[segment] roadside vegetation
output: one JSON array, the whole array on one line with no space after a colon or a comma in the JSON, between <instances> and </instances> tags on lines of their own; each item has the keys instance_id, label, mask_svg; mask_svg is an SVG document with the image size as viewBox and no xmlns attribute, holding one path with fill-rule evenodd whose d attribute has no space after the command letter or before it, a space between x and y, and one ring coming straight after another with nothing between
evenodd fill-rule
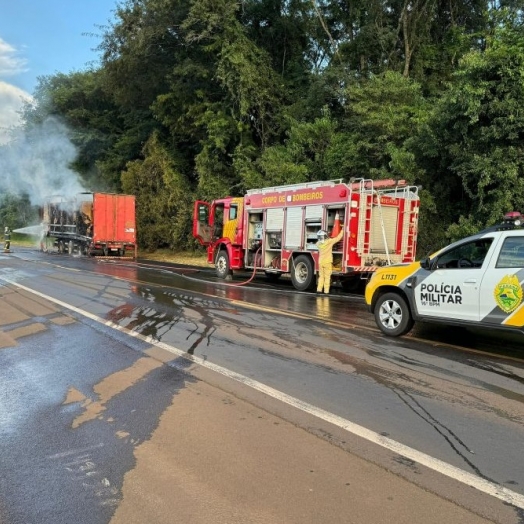
<instances>
[{"instance_id":1,"label":"roadside vegetation","mask_svg":"<svg viewBox=\"0 0 524 524\"><path fill-rule=\"evenodd\" d=\"M151 260L159 262L166 262L193 266L206 267L213 267L207 263L207 254L203 249L192 251L174 251L171 249L159 249L154 252L144 251L139 250L137 258Z\"/></svg>"},{"instance_id":2,"label":"roadside vegetation","mask_svg":"<svg viewBox=\"0 0 524 524\"><path fill-rule=\"evenodd\" d=\"M422 187L419 245L419 256L475 230L498 221L505 212L524 209L524 37L522 2L514 0L393 0L305 1L245 0L125 0L116 4L114 21L100 28L100 64L90 69L41 77L34 95L36 104L26 106L23 114L25 131L29 132L53 117L66 125L78 153L71 167L89 191L113 191L134 194L137 199L138 237L141 250L148 253L191 252L198 248L191 234L192 201L242 194L249 188L340 178L404 179ZM34 223L35 208L25 195L9 195L5 189L0 200L0 224L14 228Z\"/></svg>"}]
</instances>

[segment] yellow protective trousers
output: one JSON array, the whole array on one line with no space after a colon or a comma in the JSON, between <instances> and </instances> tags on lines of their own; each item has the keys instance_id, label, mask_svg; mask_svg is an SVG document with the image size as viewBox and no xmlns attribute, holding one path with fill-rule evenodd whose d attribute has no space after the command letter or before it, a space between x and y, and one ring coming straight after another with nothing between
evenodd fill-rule
<instances>
[{"instance_id":1,"label":"yellow protective trousers","mask_svg":"<svg viewBox=\"0 0 524 524\"><path fill-rule=\"evenodd\" d=\"M319 274L317 284L317 292L329 293L330 289L332 270L332 263L330 260L328 263L324 263L319 266Z\"/></svg>"},{"instance_id":2,"label":"yellow protective trousers","mask_svg":"<svg viewBox=\"0 0 524 524\"><path fill-rule=\"evenodd\" d=\"M333 257L332 252L333 246L343 238L343 231L342 229L335 238L331 238L318 242L317 246L319 253L319 275L317 285L317 292L329 293L331 281Z\"/></svg>"}]
</instances>

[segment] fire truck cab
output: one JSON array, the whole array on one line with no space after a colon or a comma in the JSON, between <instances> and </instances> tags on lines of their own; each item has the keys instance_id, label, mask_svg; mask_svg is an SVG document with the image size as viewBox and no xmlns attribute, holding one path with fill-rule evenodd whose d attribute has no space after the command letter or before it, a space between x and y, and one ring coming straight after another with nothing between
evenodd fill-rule
<instances>
[{"instance_id":1,"label":"fire truck cab","mask_svg":"<svg viewBox=\"0 0 524 524\"><path fill-rule=\"evenodd\" d=\"M335 225L343 227L344 237L333 248L333 281L339 281L345 290L351 290L367 280L378 267L400 262L411 262L415 259L419 203L418 187L407 185L404 181L359 179L346 184L341 180L305 183L249 190L243 197L228 197L210 202L197 201L194 205L193 234L207 249L208 262L215 265L217 276L229 279L233 270L250 270L264 272L267 277L275 279L287 274L297 290L306 291L314 288L318 271L317 231L324 229L331 233Z\"/></svg>"}]
</instances>

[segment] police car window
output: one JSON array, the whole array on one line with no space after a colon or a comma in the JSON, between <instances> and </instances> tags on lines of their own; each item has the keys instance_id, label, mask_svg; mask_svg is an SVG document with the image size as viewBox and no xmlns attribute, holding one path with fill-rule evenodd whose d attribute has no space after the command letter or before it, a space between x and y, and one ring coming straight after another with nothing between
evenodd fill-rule
<instances>
[{"instance_id":1,"label":"police car window","mask_svg":"<svg viewBox=\"0 0 524 524\"><path fill-rule=\"evenodd\" d=\"M484 238L468 242L443 253L437 259L434 267L441 269L457 269L480 268L483 264L493 240L492 238Z\"/></svg>"},{"instance_id":2,"label":"police car window","mask_svg":"<svg viewBox=\"0 0 524 524\"><path fill-rule=\"evenodd\" d=\"M524 267L524 237L507 237L502 246L496 266L498 268L519 268Z\"/></svg>"}]
</instances>

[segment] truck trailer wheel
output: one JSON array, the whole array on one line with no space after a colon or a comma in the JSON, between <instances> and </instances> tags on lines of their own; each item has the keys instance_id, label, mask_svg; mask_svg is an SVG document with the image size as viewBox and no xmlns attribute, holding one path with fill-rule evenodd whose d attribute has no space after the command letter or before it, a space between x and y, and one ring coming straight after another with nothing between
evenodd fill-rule
<instances>
[{"instance_id":1,"label":"truck trailer wheel","mask_svg":"<svg viewBox=\"0 0 524 524\"><path fill-rule=\"evenodd\" d=\"M300 291L305 291L310 289L314 286L315 282L314 266L311 258L306 255L301 255L292 261L291 279L294 287Z\"/></svg>"},{"instance_id":2,"label":"truck trailer wheel","mask_svg":"<svg viewBox=\"0 0 524 524\"><path fill-rule=\"evenodd\" d=\"M374 312L377 325L385 335L392 336L401 336L407 333L413 326L414 322L407 304L403 297L397 293L389 292L381 296L376 303Z\"/></svg>"},{"instance_id":3,"label":"truck trailer wheel","mask_svg":"<svg viewBox=\"0 0 524 524\"><path fill-rule=\"evenodd\" d=\"M215 260L215 264L216 274L218 278L225 279L231 275L229 256L226 250L222 249L219 252Z\"/></svg>"}]
</instances>

